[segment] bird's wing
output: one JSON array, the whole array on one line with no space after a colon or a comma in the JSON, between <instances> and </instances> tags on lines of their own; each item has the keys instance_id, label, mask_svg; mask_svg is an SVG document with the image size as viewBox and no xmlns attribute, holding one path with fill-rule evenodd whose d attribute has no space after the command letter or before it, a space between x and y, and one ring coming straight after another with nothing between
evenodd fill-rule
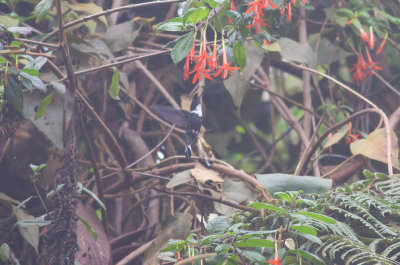
<instances>
[{"instance_id":1,"label":"bird's wing","mask_svg":"<svg viewBox=\"0 0 400 265\"><path fill-rule=\"evenodd\" d=\"M186 111L174 109L173 107L156 105L151 108L156 112L163 118L168 121L177 125L178 127L185 128L186 124L187 113Z\"/></svg>"}]
</instances>

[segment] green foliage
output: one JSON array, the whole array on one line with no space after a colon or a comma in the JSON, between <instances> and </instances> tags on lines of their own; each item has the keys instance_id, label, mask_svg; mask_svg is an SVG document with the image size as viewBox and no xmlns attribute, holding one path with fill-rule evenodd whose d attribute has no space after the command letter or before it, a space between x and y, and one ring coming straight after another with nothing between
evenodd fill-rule
<instances>
[{"instance_id":1,"label":"green foliage","mask_svg":"<svg viewBox=\"0 0 400 265\"><path fill-rule=\"evenodd\" d=\"M218 255L207 260L207 264L220 264L229 260L230 264L239 264L233 261L236 256L256 264L266 261L271 258L277 245L283 264L298 264L300 259L304 264L397 264L400 260L400 238L397 225L400 215L400 179L396 177L389 177L383 174L364 171L366 179L344 187L337 188L324 194L304 194L297 192L278 192L274 195L279 198L275 205L258 202L254 202L249 206L264 211L264 216L246 212L238 212L227 219L221 216L215 218L209 221L206 226L209 234L196 241L189 242L188 240L170 241L170 246L165 251L175 250L180 251L188 247L196 249L195 254L203 247L212 248ZM289 240L295 243L295 248L284 248L283 242ZM262 259L257 255L263 255Z\"/></svg>"}]
</instances>

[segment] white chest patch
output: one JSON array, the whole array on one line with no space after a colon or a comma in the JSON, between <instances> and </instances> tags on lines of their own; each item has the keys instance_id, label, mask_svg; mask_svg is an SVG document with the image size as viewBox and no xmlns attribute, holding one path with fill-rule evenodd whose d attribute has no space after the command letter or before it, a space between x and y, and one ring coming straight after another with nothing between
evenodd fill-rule
<instances>
[{"instance_id":1,"label":"white chest patch","mask_svg":"<svg viewBox=\"0 0 400 265\"><path fill-rule=\"evenodd\" d=\"M201 104L198 104L194 110L190 111L190 113L193 113L199 116L200 117L202 117L202 111Z\"/></svg>"}]
</instances>

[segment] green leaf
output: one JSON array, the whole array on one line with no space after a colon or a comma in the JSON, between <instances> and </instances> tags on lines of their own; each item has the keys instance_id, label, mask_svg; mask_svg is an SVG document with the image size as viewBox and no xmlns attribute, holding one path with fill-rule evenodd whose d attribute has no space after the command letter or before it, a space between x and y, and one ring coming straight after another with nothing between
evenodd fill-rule
<instances>
[{"instance_id":1,"label":"green leaf","mask_svg":"<svg viewBox=\"0 0 400 265\"><path fill-rule=\"evenodd\" d=\"M50 83L55 90L61 95L63 95L65 92L66 88L64 84L53 81L50 82Z\"/></svg>"},{"instance_id":2,"label":"green leaf","mask_svg":"<svg viewBox=\"0 0 400 265\"><path fill-rule=\"evenodd\" d=\"M183 29L183 23L181 22L166 22L159 25L156 30L159 31L169 31L173 32L180 31Z\"/></svg>"},{"instance_id":3,"label":"green leaf","mask_svg":"<svg viewBox=\"0 0 400 265\"><path fill-rule=\"evenodd\" d=\"M46 91L46 86L40 78L36 76L33 76L29 74L24 72L20 72L19 75L20 78L24 78L30 81L33 86L44 92Z\"/></svg>"},{"instance_id":4,"label":"green leaf","mask_svg":"<svg viewBox=\"0 0 400 265\"><path fill-rule=\"evenodd\" d=\"M36 22L38 22L46 17L50 9L52 4L52 0L41 0L35 7L33 14L36 18Z\"/></svg>"},{"instance_id":5,"label":"green leaf","mask_svg":"<svg viewBox=\"0 0 400 265\"><path fill-rule=\"evenodd\" d=\"M249 259L253 263L258 263L265 264L265 257L258 252L254 251L243 251L241 254L245 257Z\"/></svg>"},{"instance_id":6,"label":"green leaf","mask_svg":"<svg viewBox=\"0 0 400 265\"><path fill-rule=\"evenodd\" d=\"M286 210L282 208L280 208L276 206L268 204L261 202L253 202L248 206L254 208L258 210L265 209L269 210L283 212L281 213L286 213Z\"/></svg>"},{"instance_id":7,"label":"green leaf","mask_svg":"<svg viewBox=\"0 0 400 265\"><path fill-rule=\"evenodd\" d=\"M43 168L47 166L47 164L43 164L39 165L30 164L30 167L33 172L40 172Z\"/></svg>"},{"instance_id":8,"label":"green leaf","mask_svg":"<svg viewBox=\"0 0 400 265\"><path fill-rule=\"evenodd\" d=\"M90 190L84 187L83 187L82 183L78 182L77 185L79 189L83 189L81 190L86 193L96 201L99 205L99 206L105 210L106 210L104 203L99 199L97 195Z\"/></svg>"},{"instance_id":9,"label":"green leaf","mask_svg":"<svg viewBox=\"0 0 400 265\"><path fill-rule=\"evenodd\" d=\"M32 32L32 28L30 27L10 27L6 29L8 30L6 31L19 34L27 35L25 34L30 34Z\"/></svg>"},{"instance_id":10,"label":"green leaf","mask_svg":"<svg viewBox=\"0 0 400 265\"><path fill-rule=\"evenodd\" d=\"M306 193L314 193L323 194L327 192L332 186L332 179L325 179L309 176L296 176L288 174L277 173L275 174L256 174L256 178L262 183L265 189L271 194L278 192L294 191L298 191L302 190Z\"/></svg>"},{"instance_id":11,"label":"green leaf","mask_svg":"<svg viewBox=\"0 0 400 265\"><path fill-rule=\"evenodd\" d=\"M218 253L224 252L228 251L231 247L231 245L229 244L220 244L216 246L215 251Z\"/></svg>"},{"instance_id":12,"label":"green leaf","mask_svg":"<svg viewBox=\"0 0 400 265\"><path fill-rule=\"evenodd\" d=\"M174 63L175 64L176 64L186 57L188 55L194 44L194 32L192 31L184 35L179 38L176 44L173 48L171 53L171 57Z\"/></svg>"},{"instance_id":13,"label":"green leaf","mask_svg":"<svg viewBox=\"0 0 400 265\"><path fill-rule=\"evenodd\" d=\"M316 265L325 265L326 263L319 257L311 253L304 250L297 249L295 250L288 250L288 253L290 253L300 256L305 259L311 262L311 264Z\"/></svg>"},{"instance_id":14,"label":"green leaf","mask_svg":"<svg viewBox=\"0 0 400 265\"><path fill-rule=\"evenodd\" d=\"M305 63L309 65L312 65L313 53L313 51L311 47L308 43L300 43L295 41L288 38L281 38L277 41L281 48L281 50L280 54L286 59L290 61L294 61L300 63Z\"/></svg>"},{"instance_id":15,"label":"green leaf","mask_svg":"<svg viewBox=\"0 0 400 265\"><path fill-rule=\"evenodd\" d=\"M274 194L276 196L290 203L292 202L292 199L290 195L286 193L282 192L278 192Z\"/></svg>"},{"instance_id":16,"label":"green leaf","mask_svg":"<svg viewBox=\"0 0 400 265\"><path fill-rule=\"evenodd\" d=\"M47 107L52 103L53 98L53 94L52 93L48 95L41 101L41 102L35 114L35 120L40 118L41 117L46 114Z\"/></svg>"},{"instance_id":17,"label":"green leaf","mask_svg":"<svg viewBox=\"0 0 400 265\"><path fill-rule=\"evenodd\" d=\"M9 260L10 256L10 249L7 243L3 243L0 247L0 257L3 262L5 262Z\"/></svg>"},{"instance_id":18,"label":"green leaf","mask_svg":"<svg viewBox=\"0 0 400 265\"><path fill-rule=\"evenodd\" d=\"M203 20L208 17L210 11L208 8L204 7L200 7L196 9L195 9L185 16L186 18L185 20L184 18L184 23L189 24L191 23L196 24L200 21Z\"/></svg>"},{"instance_id":19,"label":"green leaf","mask_svg":"<svg viewBox=\"0 0 400 265\"><path fill-rule=\"evenodd\" d=\"M233 50L235 59L239 67L242 69L246 66L246 62L247 58L245 49L243 45L241 43L237 42L233 44Z\"/></svg>"},{"instance_id":20,"label":"green leaf","mask_svg":"<svg viewBox=\"0 0 400 265\"><path fill-rule=\"evenodd\" d=\"M298 211L300 212L296 212L296 214L302 215L307 217L315 219L329 224L335 224L336 222L336 220L330 217L324 215L311 212L303 211Z\"/></svg>"},{"instance_id":21,"label":"green leaf","mask_svg":"<svg viewBox=\"0 0 400 265\"><path fill-rule=\"evenodd\" d=\"M235 246L238 247L261 247L274 248L274 242L270 241L271 240L261 239L260 239L253 238L249 239L242 241L235 242Z\"/></svg>"},{"instance_id":22,"label":"green leaf","mask_svg":"<svg viewBox=\"0 0 400 265\"><path fill-rule=\"evenodd\" d=\"M217 235L224 234L228 227L228 223L226 217L224 216L217 216L217 217L210 220L206 225L206 229L210 235L214 235L219 234Z\"/></svg>"},{"instance_id":23,"label":"green leaf","mask_svg":"<svg viewBox=\"0 0 400 265\"><path fill-rule=\"evenodd\" d=\"M92 229L91 225L85 220L82 217L78 216L80 221L82 222L87 230L94 239L97 240L98 237L96 232Z\"/></svg>"},{"instance_id":24,"label":"green leaf","mask_svg":"<svg viewBox=\"0 0 400 265\"><path fill-rule=\"evenodd\" d=\"M120 76L118 68L115 68L112 78L110 86L108 91L112 99L113 98L115 100L120 100L119 95L118 97L120 89L119 85L120 77Z\"/></svg>"},{"instance_id":25,"label":"green leaf","mask_svg":"<svg viewBox=\"0 0 400 265\"><path fill-rule=\"evenodd\" d=\"M5 59L5 58L0 56L0 62L1 64L5 64L9 62Z\"/></svg>"},{"instance_id":26,"label":"green leaf","mask_svg":"<svg viewBox=\"0 0 400 265\"><path fill-rule=\"evenodd\" d=\"M28 75L39 77L40 75L39 71L37 69L31 68L25 68L20 71L28 74L30 74Z\"/></svg>"},{"instance_id":27,"label":"green leaf","mask_svg":"<svg viewBox=\"0 0 400 265\"><path fill-rule=\"evenodd\" d=\"M5 85L5 89L4 94L5 92L5 97L9 103L13 105L13 107L19 112L23 111L22 110L23 104L23 95L21 89L21 88L14 78L10 76L7 77L7 82Z\"/></svg>"},{"instance_id":28,"label":"green leaf","mask_svg":"<svg viewBox=\"0 0 400 265\"><path fill-rule=\"evenodd\" d=\"M317 236L317 231L313 228L309 226L303 225L292 225L289 227L301 233L307 234L315 236Z\"/></svg>"}]
</instances>

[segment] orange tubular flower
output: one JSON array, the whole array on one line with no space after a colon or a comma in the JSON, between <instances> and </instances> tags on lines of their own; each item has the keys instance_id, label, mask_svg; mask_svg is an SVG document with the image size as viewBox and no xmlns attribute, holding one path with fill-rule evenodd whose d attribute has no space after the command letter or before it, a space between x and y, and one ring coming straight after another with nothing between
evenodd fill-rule
<instances>
[{"instance_id":1,"label":"orange tubular flower","mask_svg":"<svg viewBox=\"0 0 400 265\"><path fill-rule=\"evenodd\" d=\"M195 66L193 71L188 74L191 74L195 72L192 83L194 84L198 79L201 80L205 78L212 79L212 77L207 73L211 70L207 69L206 70L207 61L211 58L207 55L206 46L206 39L204 36L202 46L201 53L199 56L194 58L197 62L197 64Z\"/></svg>"},{"instance_id":2,"label":"orange tubular flower","mask_svg":"<svg viewBox=\"0 0 400 265\"><path fill-rule=\"evenodd\" d=\"M210 71L211 70L215 70L217 67L217 50L216 39L215 39L213 47L213 53L211 58L209 62Z\"/></svg>"},{"instance_id":3,"label":"orange tubular flower","mask_svg":"<svg viewBox=\"0 0 400 265\"><path fill-rule=\"evenodd\" d=\"M255 21L252 24L248 25L245 26L248 28L250 28L254 26L256 27L256 33L259 34L260 32L261 26L265 27L266 26L270 27L269 26L268 24L264 22L267 19L262 19L262 17L257 13L256 12L256 17L250 17Z\"/></svg>"},{"instance_id":4,"label":"orange tubular flower","mask_svg":"<svg viewBox=\"0 0 400 265\"><path fill-rule=\"evenodd\" d=\"M368 37L366 32L361 28L360 29L361 38L364 42L368 42Z\"/></svg>"},{"instance_id":5,"label":"orange tubular flower","mask_svg":"<svg viewBox=\"0 0 400 265\"><path fill-rule=\"evenodd\" d=\"M303 4L305 5L307 1L308 0L303 0Z\"/></svg>"},{"instance_id":6,"label":"orange tubular flower","mask_svg":"<svg viewBox=\"0 0 400 265\"><path fill-rule=\"evenodd\" d=\"M285 8L283 4L281 6L280 13L281 11L281 16L283 16L285 12Z\"/></svg>"},{"instance_id":7,"label":"orange tubular flower","mask_svg":"<svg viewBox=\"0 0 400 265\"><path fill-rule=\"evenodd\" d=\"M292 4L295 5L296 4L296 0L291 0Z\"/></svg>"},{"instance_id":8,"label":"orange tubular flower","mask_svg":"<svg viewBox=\"0 0 400 265\"><path fill-rule=\"evenodd\" d=\"M288 6L287 21L290 22L291 20L291 15L292 17L291 10L291 4L289 1Z\"/></svg>"},{"instance_id":9,"label":"orange tubular flower","mask_svg":"<svg viewBox=\"0 0 400 265\"><path fill-rule=\"evenodd\" d=\"M353 134L352 131L352 122L349 122L348 124L349 126L349 130L348 135L346 139L346 144L348 144L357 140L359 140L360 134Z\"/></svg>"},{"instance_id":10,"label":"orange tubular flower","mask_svg":"<svg viewBox=\"0 0 400 265\"><path fill-rule=\"evenodd\" d=\"M241 68L239 67L231 67L230 64L232 64L227 62L227 58L224 43L223 44L223 65L219 66L219 70L217 72L214 76L215 77L221 74L222 73L221 77L224 78L226 78L228 74L228 70L231 73L233 73L233 70L238 70Z\"/></svg>"},{"instance_id":11,"label":"orange tubular flower","mask_svg":"<svg viewBox=\"0 0 400 265\"><path fill-rule=\"evenodd\" d=\"M274 3L269 0L264 0L264 4L263 7L266 8L270 5L273 9L278 9L278 8Z\"/></svg>"},{"instance_id":12,"label":"orange tubular flower","mask_svg":"<svg viewBox=\"0 0 400 265\"><path fill-rule=\"evenodd\" d=\"M376 55L380 54L382 51L388 36L387 32L385 36L385 37L379 46L376 52Z\"/></svg>"},{"instance_id":13,"label":"orange tubular flower","mask_svg":"<svg viewBox=\"0 0 400 265\"><path fill-rule=\"evenodd\" d=\"M369 47L372 51L374 48L374 37L372 29L372 27L370 27L370 31L369 42Z\"/></svg>"},{"instance_id":14,"label":"orange tubular flower","mask_svg":"<svg viewBox=\"0 0 400 265\"><path fill-rule=\"evenodd\" d=\"M236 10L237 9L234 4L234 0L231 0L230 3L231 5L230 10Z\"/></svg>"},{"instance_id":15,"label":"orange tubular flower","mask_svg":"<svg viewBox=\"0 0 400 265\"><path fill-rule=\"evenodd\" d=\"M353 65L353 67L349 70L353 72L352 76L352 80L356 81L358 86L360 81L363 81L366 75L365 72L367 70L368 66L363 57L361 53L360 53L358 57L358 59L357 63Z\"/></svg>"},{"instance_id":16,"label":"orange tubular flower","mask_svg":"<svg viewBox=\"0 0 400 265\"><path fill-rule=\"evenodd\" d=\"M253 10L255 13L259 13L262 17L264 14L263 15L262 10L264 6L263 0L255 0L252 2L244 5L248 5L251 7L244 13L246 14L250 14Z\"/></svg>"},{"instance_id":17,"label":"orange tubular flower","mask_svg":"<svg viewBox=\"0 0 400 265\"><path fill-rule=\"evenodd\" d=\"M378 65L377 67L377 63L373 61L372 60L372 59L368 51L367 52L367 56L368 60L367 67L369 76L371 76L374 70L382 70Z\"/></svg>"},{"instance_id":18,"label":"orange tubular flower","mask_svg":"<svg viewBox=\"0 0 400 265\"><path fill-rule=\"evenodd\" d=\"M275 253L274 260L270 260L265 262L273 265L281 265L281 260L280 260L278 255L278 251L275 251Z\"/></svg>"}]
</instances>

